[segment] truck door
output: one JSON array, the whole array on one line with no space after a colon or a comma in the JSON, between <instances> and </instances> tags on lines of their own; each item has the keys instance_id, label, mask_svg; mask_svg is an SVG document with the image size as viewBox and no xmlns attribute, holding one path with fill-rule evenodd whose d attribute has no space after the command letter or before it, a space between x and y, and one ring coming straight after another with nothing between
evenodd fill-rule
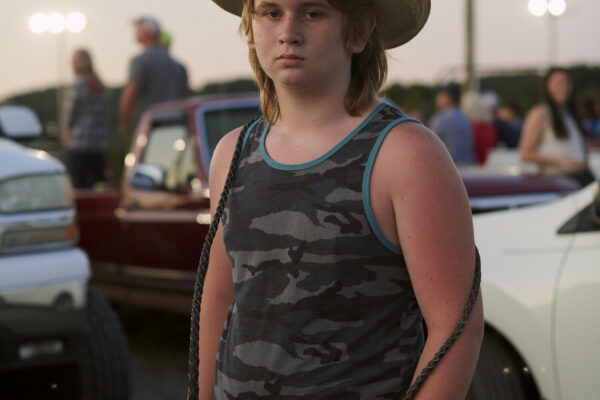
<instances>
[{"instance_id":1,"label":"truck door","mask_svg":"<svg viewBox=\"0 0 600 400\"><path fill-rule=\"evenodd\" d=\"M123 271L130 279L145 279L144 284L152 283L161 288L192 288L204 238L211 220L209 207L208 174L211 156L217 143L223 135L248 121L258 114L258 97L204 101L189 109L175 109L153 112L147 134L139 134L135 140L132 157L136 157L127 177L129 184L124 185L123 204L117 213L123 238L121 251ZM137 181L136 170L145 180L155 175L160 185L151 184L144 188L144 182Z\"/></svg>"},{"instance_id":2,"label":"truck door","mask_svg":"<svg viewBox=\"0 0 600 400\"><path fill-rule=\"evenodd\" d=\"M117 213L122 234L121 251L121 263L125 277L130 284L153 285L157 287L190 288L195 276L199 250L206 230L206 223L209 218L209 203L206 181L200 174L195 148L195 137L191 133L189 111L183 108L152 112L147 130L136 135L129 161L130 165L123 188L123 201ZM160 184L152 186L140 184L140 176L151 176L158 172Z\"/></svg>"}]
</instances>

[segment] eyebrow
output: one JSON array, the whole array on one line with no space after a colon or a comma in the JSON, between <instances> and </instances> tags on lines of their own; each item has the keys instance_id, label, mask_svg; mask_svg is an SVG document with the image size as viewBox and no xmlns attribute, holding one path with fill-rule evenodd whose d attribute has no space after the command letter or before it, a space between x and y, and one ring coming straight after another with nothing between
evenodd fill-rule
<instances>
[{"instance_id":1,"label":"eyebrow","mask_svg":"<svg viewBox=\"0 0 600 400\"><path fill-rule=\"evenodd\" d=\"M300 8L317 7L327 8L331 8L331 5L325 0L321 0L323 1L310 1L302 2L299 6ZM258 4L255 8L255 9L275 7L280 7L281 5L277 3L273 2L265 1Z\"/></svg>"}]
</instances>

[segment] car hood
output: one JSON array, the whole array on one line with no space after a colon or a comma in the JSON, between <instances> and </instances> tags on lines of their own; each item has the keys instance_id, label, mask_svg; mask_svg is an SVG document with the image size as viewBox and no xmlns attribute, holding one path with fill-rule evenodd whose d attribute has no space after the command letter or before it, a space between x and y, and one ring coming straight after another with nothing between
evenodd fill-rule
<instances>
[{"instance_id":1,"label":"car hood","mask_svg":"<svg viewBox=\"0 0 600 400\"><path fill-rule=\"evenodd\" d=\"M461 167L459 170L470 198L476 197L542 193L561 193L565 194L573 192L579 188L577 182L567 177L545 177L540 175L528 174L506 170L500 170L488 169L480 167Z\"/></svg>"},{"instance_id":2,"label":"car hood","mask_svg":"<svg viewBox=\"0 0 600 400\"><path fill-rule=\"evenodd\" d=\"M0 181L12 177L26 175L57 173L64 173L66 168L55 158L43 151L29 149L8 139L0 138Z\"/></svg>"}]
</instances>

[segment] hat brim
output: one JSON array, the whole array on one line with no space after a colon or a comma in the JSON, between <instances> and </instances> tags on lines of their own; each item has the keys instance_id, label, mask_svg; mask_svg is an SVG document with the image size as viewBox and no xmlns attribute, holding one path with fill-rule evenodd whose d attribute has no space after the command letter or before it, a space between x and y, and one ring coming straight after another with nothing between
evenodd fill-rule
<instances>
[{"instance_id":1,"label":"hat brim","mask_svg":"<svg viewBox=\"0 0 600 400\"><path fill-rule=\"evenodd\" d=\"M382 44L385 49L389 49L394 48L406 43L416 36L424 26L430 14L431 0L374 0L377 16L377 28ZM243 5L241 0L212 0L224 10L241 17Z\"/></svg>"}]
</instances>

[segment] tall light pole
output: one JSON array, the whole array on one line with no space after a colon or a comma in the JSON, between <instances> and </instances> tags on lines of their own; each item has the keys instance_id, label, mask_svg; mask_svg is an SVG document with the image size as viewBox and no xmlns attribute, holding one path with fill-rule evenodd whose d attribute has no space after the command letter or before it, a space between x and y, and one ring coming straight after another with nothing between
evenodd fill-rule
<instances>
[{"instance_id":1,"label":"tall light pole","mask_svg":"<svg viewBox=\"0 0 600 400\"><path fill-rule=\"evenodd\" d=\"M66 55L66 31L77 33L82 31L85 27L87 22L85 16L79 12L72 12L66 15L56 12L46 14L39 12L30 17L29 22L29 29L36 34L40 34L47 32L57 35L56 45L57 67L57 86L56 91L57 113L57 124L60 125L61 121L62 99L62 89L64 82L64 78L63 74Z\"/></svg>"},{"instance_id":2,"label":"tall light pole","mask_svg":"<svg viewBox=\"0 0 600 400\"><path fill-rule=\"evenodd\" d=\"M547 15L548 21L547 53L549 67L557 63L557 19L565 13L567 5L565 0L529 0L528 7L531 14L538 17L542 17Z\"/></svg>"},{"instance_id":3,"label":"tall light pole","mask_svg":"<svg viewBox=\"0 0 600 400\"><path fill-rule=\"evenodd\" d=\"M465 62L466 70L466 91L477 91L478 89L475 67L475 39L474 16L474 4L473 0L466 0L466 64Z\"/></svg>"}]
</instances>

